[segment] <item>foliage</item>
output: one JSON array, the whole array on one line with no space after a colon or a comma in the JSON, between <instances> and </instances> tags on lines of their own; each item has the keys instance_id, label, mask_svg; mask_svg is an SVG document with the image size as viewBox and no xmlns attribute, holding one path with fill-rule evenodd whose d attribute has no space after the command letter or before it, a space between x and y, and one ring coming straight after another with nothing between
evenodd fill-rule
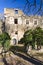
<instances>
[{"instance_id":1,"label":"foliage","mask_svg":"<svg viewBox=\"0 0 43 65\"><path fill-rule=\"evenodd\" d=\"M29 30L24 33L24 37L25 43L31 43L32 39L32 32L33 31Z\"/></svg>"},{"instance_id":2,"label":"foliage","mask_svg":"<svg viewBox=\"0 0 43 65\"><path fill-rule=\"evenodd\" d=\"M10 41L8 39L4 45L4 48L5 50L9 50L10 46Z\"/></svg>"},{"instance_id":3,"label":"foliage","mask_svg":"<svg viewBox=\"0 0 43 65\"><path fill-rule=\"evenodd\" d=\"M0 34L0 43L4 50L8 49L6 50L8 50L10 43L9 45L10 39L10 37L8 33L4 32L5 33Z\"/></svg>"},{"instance_id":4,"label":"foliage","mask_svg":"<svg viewBox=\"0 0 43 65\"><path fill-rule=\"evenodd\" d=\"M33 49L35 46L35 44L38 44L36 45L41 47L42 44L43 46L43 30L39 27L37 27L33 30L29 30L25 32L23 37L21 41L23 42L26 47L28 45L26 44L32 45Z\"/></svg>"},{"instance_id":5,"label":"foliage","mask_svg":"<svg viewBox=\"0 0 43 65\"><path fill-rule=\"evenodd\" d=\"M36 40L38 45L41 44L42 44L43 40L43 30L39 27L37 27L33 32L33 36L35 40Z\"/></svg>"},{"instance_id":6,"label":"foliage","mask_svg":"<svg viewBox=\"0 0 43 65\"><path fill-rule=\"evenodd\" d=\"M21 42L23 42L25 47L26 48L28 44L31 45L32 43L33 38L32 37L32 30L29 30L25 32L23 38L22 37Z\"/></svg>"}]
</instances>

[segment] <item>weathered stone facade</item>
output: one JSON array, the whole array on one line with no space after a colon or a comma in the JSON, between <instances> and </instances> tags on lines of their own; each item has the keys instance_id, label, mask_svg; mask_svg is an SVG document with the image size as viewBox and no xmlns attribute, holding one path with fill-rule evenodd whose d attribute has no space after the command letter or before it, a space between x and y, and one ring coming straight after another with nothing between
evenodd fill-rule
<instances>
[{"instance_id":1,"label":"weathered stone facade","mask_svg":"<svg viewBox=\"0 0 43 65\"><path fill-rule=\"evenodd\" d=\"M43 28L43 17L39 16L28 16L24 14L21 10L17 9L11 9L5 8L4 11L5 22L5 26L6 30L5 28L6 32L8 32L11 37L11 44L15 44L19 42L18 41L23 37L24 32L28 29L33 29L37 26L41 26L39 27Z\"/></svg>"},{"instance_id":2,"label":"weathered stone facade","mask_svg":"<svg viewBox=\"0 0 43 65\"><path fill-rule=\"evenodd\" d=\"M4 29L3 24L3 20L0 19L0 33L1 35Z\"/></svg>"}]
</instances>

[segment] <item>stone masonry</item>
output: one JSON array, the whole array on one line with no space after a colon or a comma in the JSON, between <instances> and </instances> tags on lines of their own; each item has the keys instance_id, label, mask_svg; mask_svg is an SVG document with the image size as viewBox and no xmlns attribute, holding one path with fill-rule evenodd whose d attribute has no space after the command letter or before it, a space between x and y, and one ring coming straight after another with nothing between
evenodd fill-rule
<instances>
[{"instance_id":1,"label":"stone masonry","mask_svg":"<svg viewBox=\"0 0 43 65\"><path fill-rule=\"evenodd\" d=\"M34 16L28 16L24 14L22 10L17 9L13 9L9 8L11 9L5 8L4 7L4 11L5 23L5 31L8 32L11 38L11 44L13 45L14 44L18 44L18 40L19 42L20 40L23 36L24 32L28 29L33 29L37 27L37 26L41 26L39 27L43 28L43 16L36 16L38 15Z\"/></svg>"}]
</instances>

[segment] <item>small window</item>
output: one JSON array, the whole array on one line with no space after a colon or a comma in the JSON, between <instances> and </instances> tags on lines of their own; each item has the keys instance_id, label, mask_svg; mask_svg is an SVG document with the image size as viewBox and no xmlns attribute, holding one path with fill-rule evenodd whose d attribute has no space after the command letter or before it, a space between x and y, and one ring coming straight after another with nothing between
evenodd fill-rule
<instances>
[{"instance_id":1,"label":"small window","mask_svg":"<svg viewBox=\"0 0 43 65\"><path fill-rule=\"evenodd\" d=\"M18 10L15 10L15 14L18 14Z\"/></svg>"},{"instance_id":2,"label":"small window","mask_svg":"<svg viewBox=\"0 0 43 65\"><path fill-rule=\"evenodd\" d=\"M18 34L18 31L16 31L15 34Z\"/></svg>"},{"instance_id":3,"label":"small window","mask_svg":"<svg viewBox=\"0 0 43 65\"><path fill-rule=\"evenodd\" d=\"M14 19L14 24L18 24L18 20L16 19Z\"/></svg>"},{"instance_id":4,"label":"small window","mask_svg":"<svg viewBox=\"0 0 43 65\"><path fill-rule=\"evenodd\" d=\"M37 25L37 21L34 21L34 25Z\"/></svg>"},{"instance_id":5,"label":"small window","mask_svg":"<svg viewBox=\"0 0 43 65\"><path fill-rule=\"evenodd\" d=\"M29 24L29 20L26 20L26 24Z\"/></svg>"}]
</instances>

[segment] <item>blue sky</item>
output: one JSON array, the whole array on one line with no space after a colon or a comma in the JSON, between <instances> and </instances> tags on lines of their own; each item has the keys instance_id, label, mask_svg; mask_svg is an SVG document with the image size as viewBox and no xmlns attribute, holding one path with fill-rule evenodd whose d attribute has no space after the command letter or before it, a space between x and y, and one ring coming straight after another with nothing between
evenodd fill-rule
<instances>
[{"instance_id":1,"label":"blue sky","mask_svg":"<svg viewBox=\"0 0 43 65\"><path fill-rule=\"evenodd\" d=\"M25 5L25 0L16 0L14 3L14 0L0 0L0 13L3 13L4 8L16 8L23 9L24 3Z\"/></svg>"},{"instance_id":2,"label":"blue sky","mask_svg":"<svg viewBox=\"0 0 43 65\"><path fill-rule=\"evenodd\" d=\"M16 0L14 3L14 0L0 0L0 13L3 13L5 7L6 8L18 8L23 10L24 6L26 2L25 0ZM37 7L33 12L31 9L34 7L31 7L30 11L29 12L30 16L31 15L35 12L36 12L36 11L40 6L40 0L36 0L37 2ZM28 0L32 3L33 3L34 0ZM42 6L42 11L43 9L43 4Z\"/></svg>"}]
</instances>

